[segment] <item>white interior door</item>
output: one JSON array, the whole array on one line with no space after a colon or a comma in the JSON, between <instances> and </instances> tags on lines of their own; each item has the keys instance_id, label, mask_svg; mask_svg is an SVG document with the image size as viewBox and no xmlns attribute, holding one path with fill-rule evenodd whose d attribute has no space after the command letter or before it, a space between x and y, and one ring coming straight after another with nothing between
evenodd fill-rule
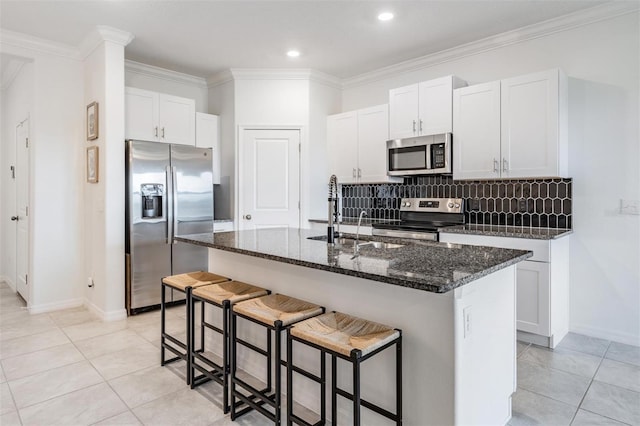
<instances>
[{"instance_id":1,"label":"white interior door","mask_svg":"<svg viewBox=\"0 0 640 426\"><path fill-rule=\"evenodd\" d=\"M19 294L29 303L28 278L29 252L29 158L28 150L29 148L29 121L26 120L17 126L16 131L16 215L14 216L16 223L16 288Z\"/></svg>"},{"instance_id":2,"label":"white interior door","mask_svg":"<svg viewBox=\"0 0 640 426\"><path fill-rule=\"evenodd\" d=\"M259 130L244 130L241 142L241 160L239 166L240 229L250 229L274 227L299 227L299 192L300 184L299 161L300 130L261 129Z\"/></svg>"}]
</instances>

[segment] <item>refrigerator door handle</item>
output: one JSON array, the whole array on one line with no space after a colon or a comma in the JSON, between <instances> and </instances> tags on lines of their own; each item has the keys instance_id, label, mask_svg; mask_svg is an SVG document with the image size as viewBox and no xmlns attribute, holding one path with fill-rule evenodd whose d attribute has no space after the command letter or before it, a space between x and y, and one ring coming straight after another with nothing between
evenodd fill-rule
<instances>
[{"instance_id":1,"label":"refrigerator door handle","mask_svg":"<svg viewBox=\"0 0 640 426\"><path fill-rule=\"evenodd\" d=\"M177 170L174 165L172 168L172 199L173 203L172 212L172 233L171 240L173 244L177 243L173 239L175 238L178 225L178 219L177 221L178 212L178 208L177 185Z\"/></svg>"},{"instance_id":2,"label":"refrigerator door handle","mask_svg":"<svg viewBox=\"0 0 640 426\"><path fill-rule=\"evenodd\" d=\"M174 196L173 187L171 168L170 166L166 166L165 174L166 176L167 199L166 204L166 244L172 244L173 240L173 209L170 207L174 204L173 200Z\"/></svg>"}]
</instances>

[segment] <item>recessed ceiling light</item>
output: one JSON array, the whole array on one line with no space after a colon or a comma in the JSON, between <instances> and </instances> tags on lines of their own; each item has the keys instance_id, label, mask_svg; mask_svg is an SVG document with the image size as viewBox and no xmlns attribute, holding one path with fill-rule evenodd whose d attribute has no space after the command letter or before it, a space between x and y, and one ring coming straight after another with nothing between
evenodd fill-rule
<instances>
[{"instance_id":1,"label":"recessed ceiling light","mask_svg":"<svg viewBox=\"0 0 640 426\"><path fill-rule=\"evenodd\" d=\"M378 19L381 21L388 21L393 19L394 18L394 14L390 12L383 12L378 15Z\"/></svg>"},{"instance_id":2,"label":"recessed ceiling light","mask_svg":"<svg viewBox=\"0 0 640 426\"><path fill-rule=\"evenodd\" d=\"M300 56L300 52L296 50L290 50L287 52L287 56L293 58L299 57Z\"/></svg>"}]
</instances>

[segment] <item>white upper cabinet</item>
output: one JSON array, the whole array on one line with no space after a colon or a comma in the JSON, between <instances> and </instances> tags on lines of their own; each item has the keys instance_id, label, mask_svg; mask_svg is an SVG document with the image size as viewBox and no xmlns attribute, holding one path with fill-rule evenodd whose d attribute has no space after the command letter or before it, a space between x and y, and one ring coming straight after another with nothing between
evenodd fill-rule
<instances>
[{"instance_id":1,"label":"white upper cabinet","mask_svg":"<svg viewBox=\"0 0 640 426\"><path fill-rule=\"evenodd\" d=\"M500 159L500 81L488 83L461 88L454 91L453 110L454 129L453 140L453 173L455 179L483 179L500 177L499 163Z\"/></svg>"},{"instance_id":2,"label":"white upper cabinet","mask_svg":"<svg viewBox=\"0 0 640 426\"><path fill-rule=\"evenodd\" d=\"M390 139L396 139L424 135L452 132L452 94L454 89L466 86L465 82L454 76L444 77L390 90L389 94L390 106Z\"/></svg>"},{"instance_id":3,"label":"white upper cabinet","mask_svg":"<svg viewBox=\"0 0 640 426\"><path fill-rule=\"evenodd\" d=\"M129 139L136 139L188 145L195 145L195 100L135 88L125 87L125 137Z\"/></svg>"},{"instance_id":4,"label":"white upper cabinet","mask_svg":"<svg viewBox=\"0 0 640 426\"><path fill-rule=\"evenodd\" d=\"M357 183L357 161L358 149L357 145L358 133L357 111L349 112L328 116L327 123L327 141L328 151L329 173L336 175L339 183Z\"/></svg>"},{"instance_id":5,"label":"white upper cabinet","mask_svg":"<svg viewBox=\"0 0 640 426\"><path fill-rule=\"evenodd\" d=\"M360 183L402 182L402 178L393 178L386 175L386 142L388 138L388 104L363 109L329 116L327 120L327 139L329 163L329 173L336 175L340 184Z\"/></svg>"},{"instance_id":6,"label":"white upper cabinet","mask_svg":"<svg viewBox=\"0 0 640 426\"><path fill-rule=\"evenodd\" d=\"M419 85L416 84L389 90L389 103L390 107L389 122L389 131L390 139L397 139L416 136L418 122L419 100Z\"/></svg>"},{"instance_id":7,"label":"white upper cabinet","mask_svg":"<svg viewBox=\"0 0 640 426\"><path fill-rule=\"evenodd\" d=\"M195 143L196 147L205 148L212 148L213 174L213 184L220 184L220 177L221 157L219 147L219 117L216 115L196 112L196 125L195 129L196 135Z\"/></svg>"},{"instance_id":8,"label":"white upper cabinet","mask_svg":"<svg viewBox=\"0 0 640 426\"><path fill-rule=\"evenodd\" d=\"M557 69L454 90L454 166L453 179L567 177L567 91L566 76Z\"/></svg>"},{"instance_id":9,"label":"white upper cabinet","mask_svg":"<svg viewBox=\"0 0 640 426\"><path fill-rule=\"evenodd\" d=\"M529 177L551 177L567 175L566 149L567 145L566 125L566 114L567 92L566 76L558 69L536 73L504 80L501 83L501 131L502 177L512 178Z\"/></svg>"}]
</instances>

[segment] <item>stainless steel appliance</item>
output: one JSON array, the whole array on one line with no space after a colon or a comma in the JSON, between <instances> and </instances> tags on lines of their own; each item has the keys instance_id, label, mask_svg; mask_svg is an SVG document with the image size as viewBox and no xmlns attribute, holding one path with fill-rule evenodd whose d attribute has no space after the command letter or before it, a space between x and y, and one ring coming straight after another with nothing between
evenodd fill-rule
<instances>
[{"instance_id":1,"label":"stainless steel appliance","mask_svg":"<svg viewBox=\"0 0 640 426\"><path fill-rule=\"evenodd\" d=\"M376 223L372 225L372 235L406 238L410 238L434 241L438 241L438 229L449 226L464 224L464 208L462 199L444 198L402 198L401 202L399 222Z\"/></svg>"},{"instance_id":2,"label":"stainless steel appliance","mask_svg":"<svg viewBox=\"0 0 640 426\"><path fill-rule=\"evenodd\" d=\"M173 241L175 235L213 232L213 210L212 153L210 149L143 141L127 140L126 145L126 210L125 241L126 263L126 303L129 314L159 306L161 299L161 277L197 270L208 270L208 248ZM184 293L167 291L166 300L176 302L184 298Z\"/></svg>"},{"instance_id":3,"label":"stainless steel appliance","mask_svg":"<svg viewBox=\"0 0 640 426\"><path fill-rule=\"evenodd\" d=\"M387 141L387 174L390 176L402 176L436 174L452 174L452 133L439 134L391 140Z\"/></svg>"}]
</instances>

